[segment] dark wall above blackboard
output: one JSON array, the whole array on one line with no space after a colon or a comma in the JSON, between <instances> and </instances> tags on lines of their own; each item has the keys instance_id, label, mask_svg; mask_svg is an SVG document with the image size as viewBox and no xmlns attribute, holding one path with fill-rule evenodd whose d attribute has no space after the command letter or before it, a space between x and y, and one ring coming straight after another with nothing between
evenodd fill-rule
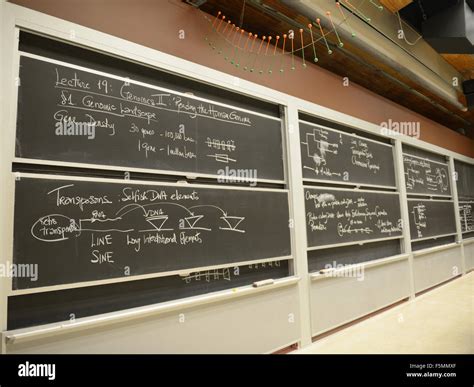
<instances>
[{"instance_id":1,"label":"dark wall above blackboard","mask_svg":"<svg viewBox=\"0 0 474 387\"><path fill-rule=\"evenodd\" d=\"M392 146L340 131L300 121L300 141L303 179L359 185L395 187L396 185Z\"/></svg>"},{"instance_id":2,"label":"dark wall above blackboard","mask_svg":"<svg viewBox=\"0 0 474 387\"><path fill-rule=\"evenodd\" d=\"M399 195L395 193L372 192L368 191L324 188L313 188L305 187L305 200L307 239L308 248L354 242L359 242L385 238L398 237L402 236Z\"/></svg>"},{"instance_id":3,"label":"dark wall above blackboard","mask_svg":"<svg viewBox=\"0 0 474 387\"><path fill-rule=\"evenodd\" d=\"M289 223L288 192L276 190L229 189L181 184L138 184L130 182L108 182L29 177L22 177L16 181L15 204L14 247L13 261L17 264L37 264L38 276L36 282L27 277L14 278L13 289L21 289L149 274L196 270L200 268L291 256Z\"/></svg>"}]
</instances>

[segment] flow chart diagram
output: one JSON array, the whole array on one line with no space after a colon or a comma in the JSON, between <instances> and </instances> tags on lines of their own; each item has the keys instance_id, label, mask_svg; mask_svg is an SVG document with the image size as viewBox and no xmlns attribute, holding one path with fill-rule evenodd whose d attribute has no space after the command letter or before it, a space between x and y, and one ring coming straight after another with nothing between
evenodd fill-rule
<instances>
[{"instance_id":1,"label":"flow chart diagram","mask_svg":"<svg viewBox=\"0 0 474 387\"><path fill-rule=\"evenodd\" d=\"M445 193L449 191L449 180L447 167L438 167L434 166L427 160L416 159L406 155L404 157L406 186L410 190L416 190L418 186L425 187L429 191Z\"/></svg>"},{"instance_id":2,"label":"flow chart diagram","mask_svg":"<svg viewBox=\"0 0 474 387\"><path fill-rule=\"evenodd\" d=\"M215 223L215 229L232 232L241 233L247 232L242 226L245 216L230 215L220 207L206 204L193 206L188 208L178 203L165 202L141 205L136 203L126 205L116 212L112 218L104 215L102 219L96 218L73 219L63 214L48 214L38 219L31 227L31 234L35 239L45 242L59 242L75 237L80 237L83 232L109 233L152 232L164 232L188 230L213 231L211 227L202 225L207 218L208 223ZM184 216L171 215L165 211L168 206L176 207L184 211ZM192 209L212 208L218 212L217 216L209 212L196 214Z\"/></svg>"},{"instance_id":3,"label":"flow chart diagram","mask_svg":"<svg viewBox=\"0 0 474 387\"><path fill-rule=\"evenodd\" d=\"M303 169L308 169L313 171L318 175L326 165L327 167L327 158L330 154L337 155L339 150L339 145L342 144L342 137L339 133L339 143L329 142L328 139L328 131L321 128L313 128L312 132L306 134L305 142L300 143L305 146L306 152L306 156L314 162L314 166L303 165ZM333 172L326 170L325 174L340 175L339 173Z\"/></svg>"},{"instance_id":4,"label":"flow chart diagram","mask_svg":"<svg viewBox=\"0 0 474 387\"><path fill-rule=\"evenodd\" d=\"M424 237L422 232L424 228L425 230L427 226L427 224L426 205L419 203L418 204L414 206L412 211L411 212L416 229L418 238Z\"/></svg>"}]
</instances>

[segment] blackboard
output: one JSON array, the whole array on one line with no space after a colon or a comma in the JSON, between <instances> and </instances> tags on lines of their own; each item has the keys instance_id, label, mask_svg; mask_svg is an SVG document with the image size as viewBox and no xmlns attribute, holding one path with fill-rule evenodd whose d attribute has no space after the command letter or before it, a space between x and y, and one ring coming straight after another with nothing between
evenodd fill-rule
<instances>
[{"instance_id":1,"label":"blackboard","mask_svg":"<svg viewBox=\"0 0 474 387\"><path fill-rule=\"evenodd\" d=\"M417 147L409 145L402 143L402 152L405 154L409 154L409 155L418 157L424 159L428 159L435 162L442 163L446 163L447 161L446 156L441 154L431 152L422 148Z\"/></svg>"},{"instance_id":2,"label":"blackboard","mask_svg":"<svg viewBox=\"0 0 474 387\"><path fill-rule=\"evenodd\" d=\"M456 236L457 235L454 234L446 236L443 237L431 238L415 240L412 242L412 251L417 251L445 245L453 243L457 242L456 241Z\"/></svg>"},{"instance_id":3,"label":"blackboard","mask_svg":"<svg viewBox=\"0 0 474 387\"><path fill-rule=\"evenodd\" d=\"M462 233L474 232L474 201L467 202L463 201L459 201L459 213L460 217L461 229Z\"/></svg>"},{"instance_id":4,"label":"blackboard","mask_svg":"<svg viewBox=\"0 0 474 387\"><path fill-rule=\"evenodd\" d=\"M316 272L324 269L339 268L343 265L349 265L358 264L397 255L401 253L400 241L397 239L378 241L364 244L355 248L353 244L339 247L332 246L327 248L308 251L308 268L309 272Z\"/></svg>"},{"instance_id":5,"label":"blackboard","mask_svg":"<svg viewBox=\"0 0 474 387\"><path fill-rule=\"evenodd\" d=\"M64 63L29 57L25 54L20 57L20 83L18 97L16 154L17 158L45 160L135 168L195 175L229 176L243 182L259 180L284 181L281 119L232 107L128 79L77 67Z\"/></svg>"},{"instance_id":6,"label":"blackboard","mask_svg":"<svg viewBox=\"0 0 474 387\"><path fill-rule=\"evenodd\" d=\"M196 96L206 99L219 101L229 105L275 117L280 117L280 106L276 104L256 98L252 95L234 92L225 88L191 78L185 77L180 73L149 66L126 57L112 56L104 52L100 52L76 45L72 45L71 42L55 40L20 29L19 36L19 51L75 65L113 75L132 79L151 85L184 93L191 93Z\"/></svg>"},{"instance_id":7,"label":"blackboard","mask_svg":"<svg viewBox=\"0 0 474 387\"><path fill-rule=\"evenodd\" d=\"M347 134L343 132L299 121L303 179L350 183L361 185L372 185L392 187L396 186L392 146L354 135Z\"/></svg>"},{"instance_id":8,"label":"blackboard","mask_svg":"<svg viewBox=\"0 0 474 387\"><path fill-rule=\"evenodd\" d=\"M461 199L467 199L474 198L474 165L469 164L461 162L455 159L455 165L457 184L458 197Z\"/></svg>"},{"instance_id":9,"label":"blackboard","mask_svg":"<svg viewBox=\"0 0 474 387\"><path fill-rule=\"evenodd\" d=\"M448 165L446 163L442 163L419 157L403 153L404 169L407 194L427 194L435 196L449 196L451 193L449 171Z\"/></svg>"},{"instance_id":10,"label":"blackboard","mask_svg":"<svg viewBox=\"0 0 474 387\"><path fill-rule=\"evenodd\" d=\"M27 177L22 176L16 183L14 238L14 264L37 264L38 275L37 282L27 278L15 278L13 285L14 289L30 288L154 273L164 273L179 270L188 270L212 266L291 256L289 227L288 192L279 190L263 190L194 186L190 184L138 184L130 182L115 182Z\"/></svg>"},{"instance_id":11,"label":"blackboard","mask_svg":"<svg viewBox=\"0 0 474 387\"><path fill-rule=\"evenodd\" d=\"M89 316L143 306L233 288L249 285L256 281L281 278L289 276L289 266L287 260L216 269L193 273L183 277L177 275L133 281L129 281L97 286L91 286L21 295L9 297L8 308L8 330L69 320L72 312L76 319Z\"/></svg>"},{"instance_id":12,"label":"blackboard","mask_svg":"<svg viewBox=\"0 0 474 387\"><path fill-rule=\"evenodd\" d=\"M402 236L399 197L397 193L375 192L356 190L334 189L328 188L313 188L305 187L305 204L308 247L316 247L350 242L367 241L383 238Z\"/></svg>"},{"instance_id":13,"label":"blackboard","mask_svg":"<svg viewBox=\"0 0 474 387\"><path fill-rule=\"evenodd\" d=\"M408 199L408 207L410 223L410 229L411 239L414 240L451 234L456 233L456 229L454 207L454 203L450 201L433 200L423 199Z\"/></svg>"}]
</instances>

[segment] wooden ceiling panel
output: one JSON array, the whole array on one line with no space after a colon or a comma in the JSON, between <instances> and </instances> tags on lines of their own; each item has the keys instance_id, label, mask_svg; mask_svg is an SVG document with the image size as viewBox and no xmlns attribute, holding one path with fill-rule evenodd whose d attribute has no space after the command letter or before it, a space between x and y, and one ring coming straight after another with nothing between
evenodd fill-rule
<instances>
[{"instance_id":1,"label":"wooden ceiling panel","mask_svg":"<svg viewBox=\"0 0 474 387\"><path fill-rule=\"evenodd\" d=\"M395 13L409 4L414 0L379 0L381 4L391 11L393 13Z\"/></svg>"}]
</instances>

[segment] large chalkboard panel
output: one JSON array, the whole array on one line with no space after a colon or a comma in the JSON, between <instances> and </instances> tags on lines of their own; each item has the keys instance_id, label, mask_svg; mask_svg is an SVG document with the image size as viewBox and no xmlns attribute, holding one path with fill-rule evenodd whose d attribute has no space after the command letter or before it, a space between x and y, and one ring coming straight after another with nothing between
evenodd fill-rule
<instances>
[{"instance_id":1,"label":"large chalkboard panel","mask_svg":"<svg viewBox=\"0 0 474 387\"><path fill-rule=\"evenodd\" d=\"M16 157L24 158L128 167L209 175L232 175L234 171L246 171L252 179L284 181L281 119L232 108L184 94L89 70L70 67L66 63L48 62L46 58L41 60L22 55L20 59L20 83L18 100Z\"/></svg>"},{"instance_id":2,"label":"large chalkboard panel","mask_svg":"<svg viewBox=\"0 0 474 387\"><path fill-rule=\"evenodd\" d=\"M461 199L467 199L474 198L474 165L469 164L465 163L455 160L455 169L457 173L457 185L458 197Z\"/></svg>"},{"instance_id":3,"label":"large chalkboard panel","mask_svg":"<svg viewBox=\"0 0 474 387\"><path fill-rule=\"evenodd\" d=\"M462 233L474 232L474 201L467 202L463 201L459 201L459 213L460 217L461 229Z\"/></svg>"},{"instance_id":4,"label":"large chalkboard panel","mask_svg":"<svg viewBox=\"0 0 474 387\"><path fill-rule=\"evenodd\" d=\"M49 292L45 292L9 297L8 304L8 330L37 325L69 320L72 312L78 318L143 306L226 289L249 285L256 281L267 279L277 279L289 275L288 260L256 264L197 272L185 277L176 275L135 281L122 282L105 285L83 287Z\"/></svg>"},{"instance_id":5,"label":"large chalkboard panel","mask_svg":"<svg viewBox=\"0 0 474 387\"><path fill-rule=\"evenodd\" d=\"M409 214L411 239L413 240L452 234L456 233L455 217L454 208L454 203L451 201L416 199L408 199L408 208Z\"/></svg>"},{"instance_id":6,"label":"large chalkboard panel","mask_svg":"<svg viewBox=\"0 0 474 387\"><path fill-rule=\"evenodd\" d=\"M442 163L419 157L407 154L403 154L404 168L406 187L408 194L427 194L435 196L449 196L451 193L449 173L448 165L446 163Z\"/></svg>"},{"instance_id":7,"label":"large chalkboard panel","mask_svg":"<svg viewBox=\"0 0 474 387\"><path fill-rule=\"evenodd\" d=\"M303 174L303 179L360 184L392 187L396 185L392 150L392 146L376 142L372 140L300 121L300 140Z\"/></svg>"},{"instance_id":8,"label":"large chalkboard panel","mask_svg":"<svg viewBox=\"0 0 474 387\"><path fill-rule=\"evenodd\" d=\"M14 262L18 264L38 264L38 281L32 281L28 278L15 278L14 289L30 288L53 285L189 269L287 256L291 255L289 227L288 193L283 191L239 189L206 188L189 185L139 184L27 177L23 177L16 182L14 240Z\"/></svg>"},{"instance_id":9,"label":"large chalkboard panel","mask_svg":"<svg viewBox=\"0 0 474 387\"><path fill-rule=\"evenodd\" d=\"M361 241L369 241L375 239L402 236L401 224L399 197L397 193L389 193L323 188L313 188L305 187L305 203L308 247L314 247Z\"/></svg>"}]
</instances>

